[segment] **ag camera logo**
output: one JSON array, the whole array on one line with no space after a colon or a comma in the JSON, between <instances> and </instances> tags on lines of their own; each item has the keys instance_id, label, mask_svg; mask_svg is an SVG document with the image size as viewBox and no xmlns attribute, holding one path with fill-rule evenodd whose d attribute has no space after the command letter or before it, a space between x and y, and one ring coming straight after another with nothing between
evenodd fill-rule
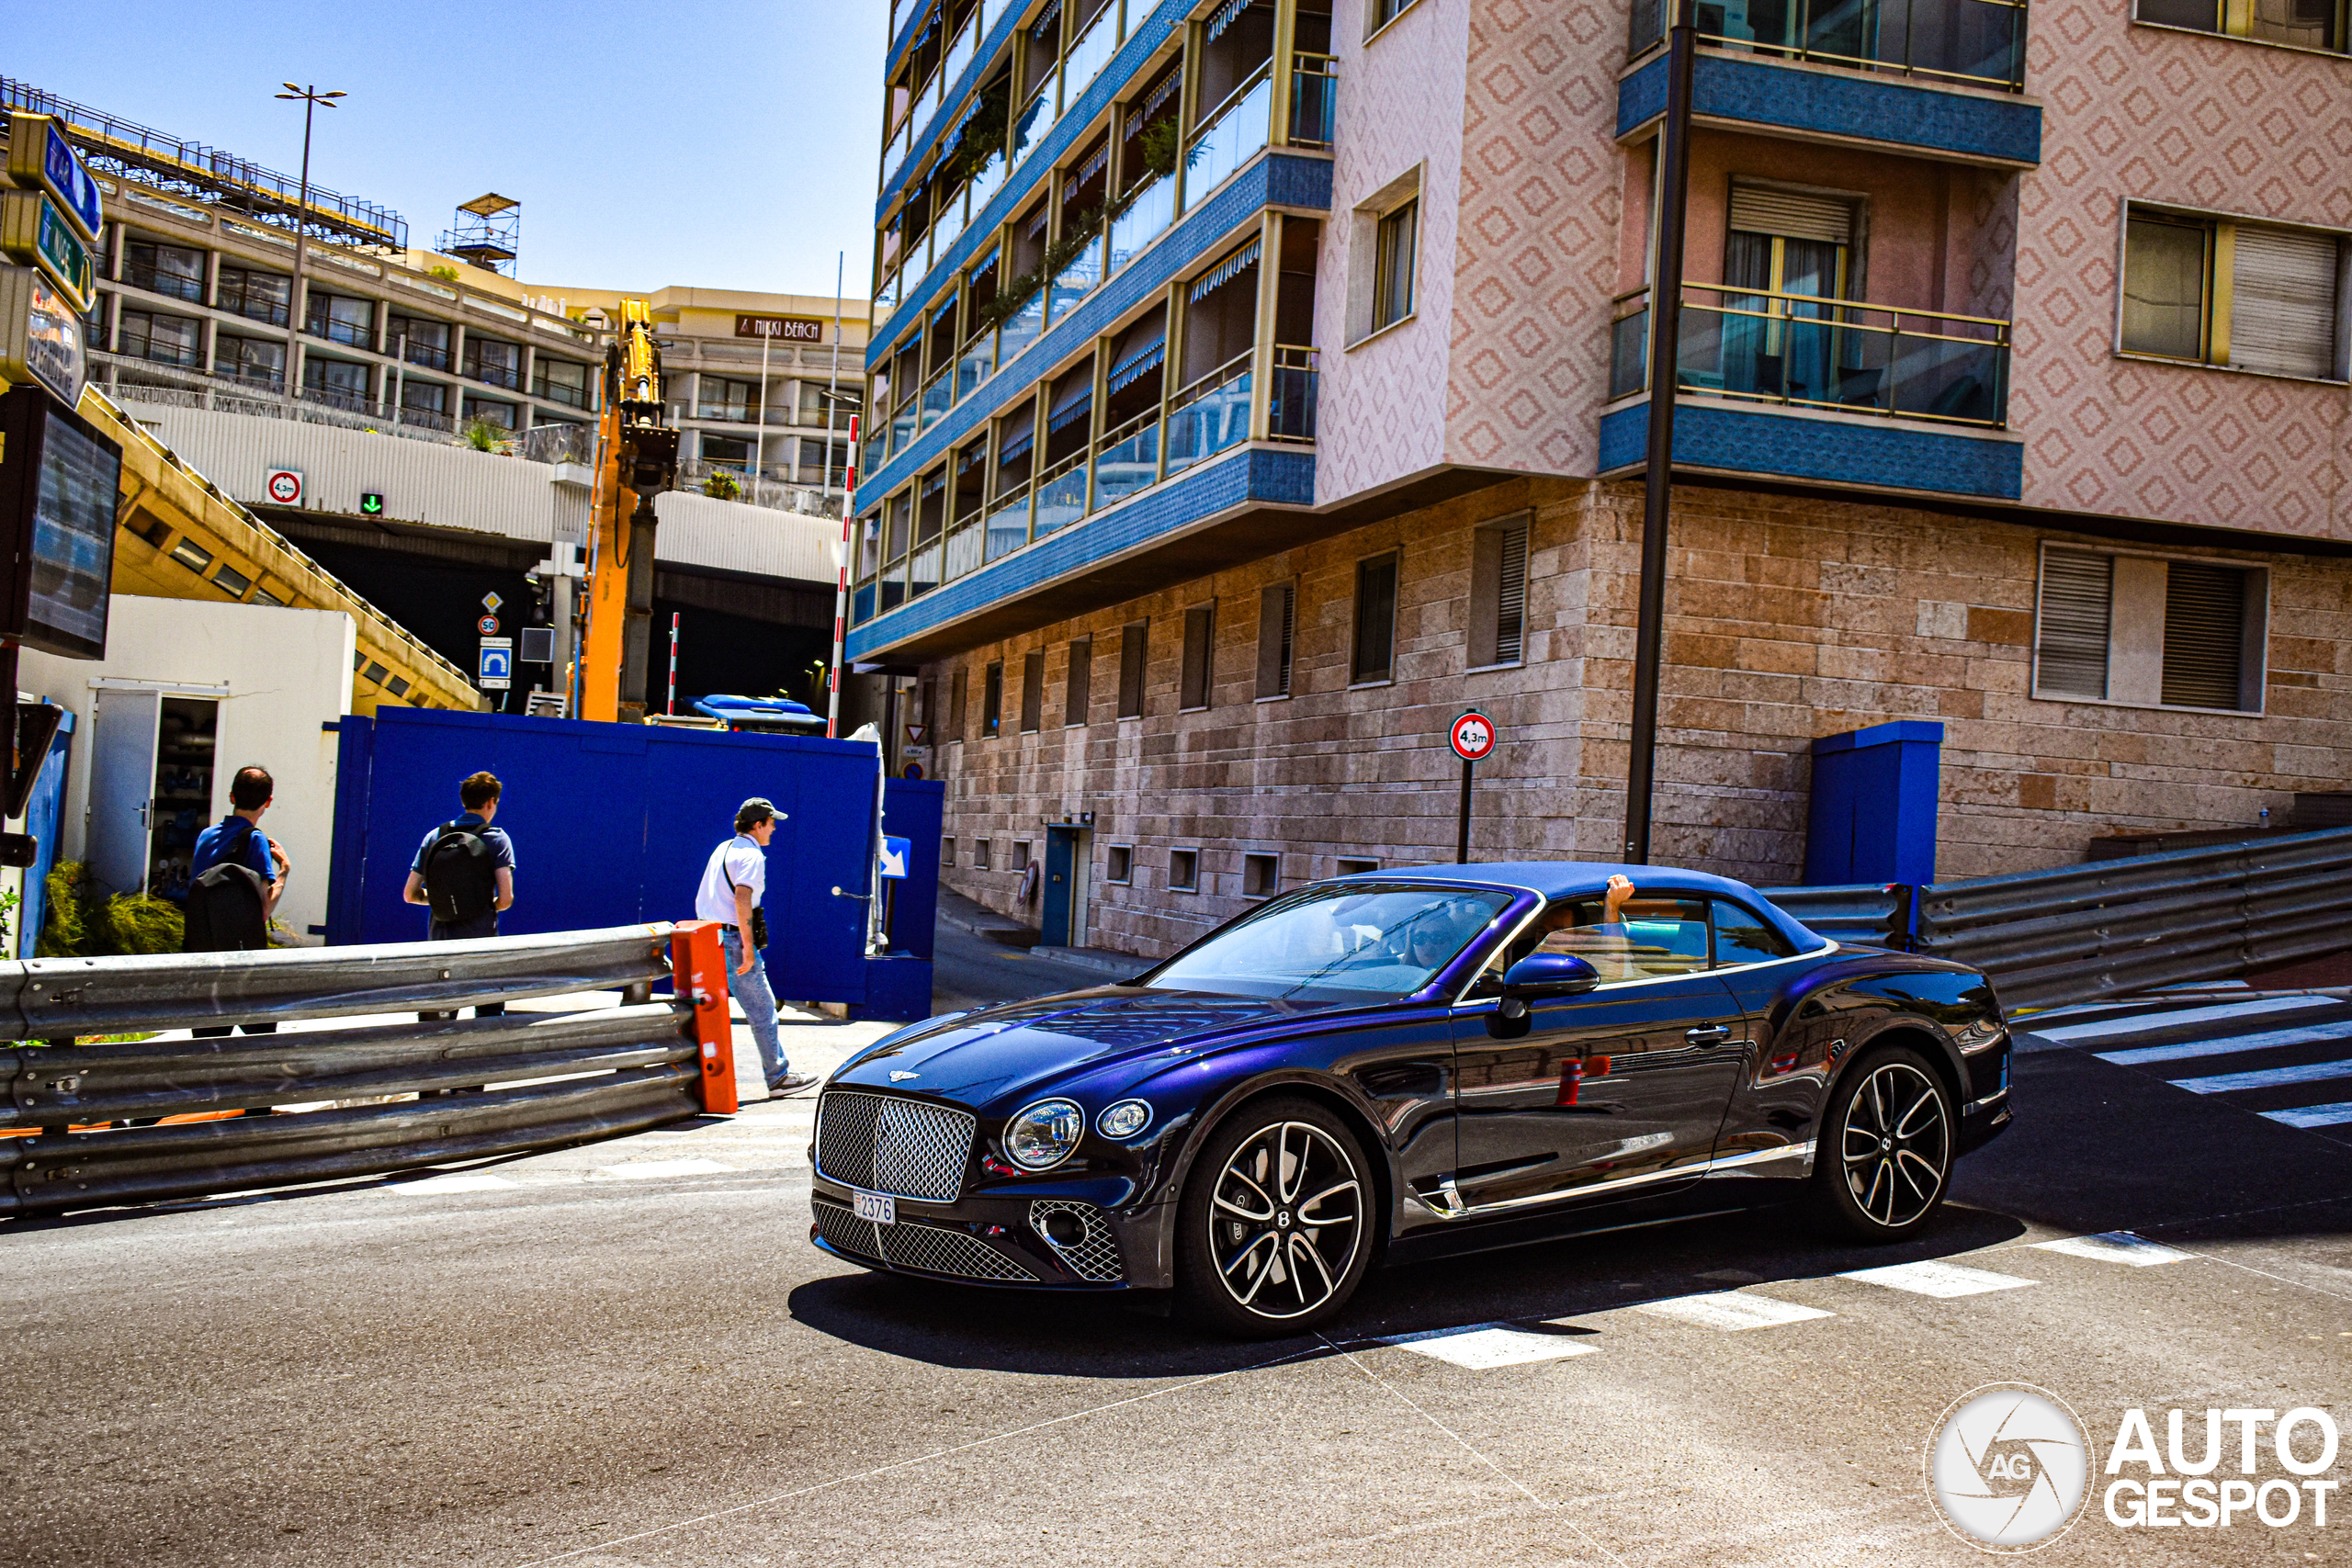
<instances>
[{"instance_id":1,"label":"ag camera logo","mask_svg":"<svg viewBox=\"0 0 2352 1568\"><path fill-rule=\"evenodd\" d=\"M2029 1384L2008 1383L1985 1386L1964 1394L1945 1413L1929 1445L1926 1468L1928 1493L1949 1528L1982 1551L2010 1553L2032 1551L2067 1529L2080 1515L2086 1494L2088 1446L2085 1431L2070 1408L2048 1392Z\"/></svg>"}]
</instances>

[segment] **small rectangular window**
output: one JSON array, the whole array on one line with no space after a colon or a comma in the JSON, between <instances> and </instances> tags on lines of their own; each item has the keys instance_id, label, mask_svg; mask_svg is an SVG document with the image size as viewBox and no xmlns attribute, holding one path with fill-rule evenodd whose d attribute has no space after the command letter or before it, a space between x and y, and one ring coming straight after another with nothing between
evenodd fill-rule
<instances>
[{"instance_id":1,"label":"small rectangular window","mask_svg":"<svg viewBox=\"0 0 2352 1568\"><path fill-rule=\"evenodd\" d=\"M2342 243L2334 236L2240 222L2134 210L2127 221L2121 343L2124 351L2301 378L2341 379L2352 376L2352 345L2341 341L2337 320L2344 264Z\"/></svg>"},{"instance_id":2,"label":"small rectangular window","mask_svg":"<svg viewBox=\"0 0 2352 1568\"><path fill-rule=\"evenodd\" d=\"M1188 710L1210 705L1214 619L1214 605L1203 605L1185 611L1180 708Z\"/></svg>"},{"instance_id":3,"label":"small rectangular window","mask_svg":"<svg viewBox=\"0 0 2352 1568\"><path fill-rule=\"evenodd\" d=\"M2256 714L2263 709L2268 575L2264 570L2207 560L2185 560L2051 546L2042 554L2033 694L2043 700L2080 700Z\"/></svg>"},{"instance_id":4,"label":"small rectangular window","mask_svg":"<svg viewBox=\"0 0 2352 1568\"><path fill-rule=\"evenodd\" d=\"M1378 870L1380 863L1375 858L1338 857L1336 863L1336 874L1343 876L1374 872Z\"/></svg>"},{"instance_id":5,"label":"small rectangular window","mask_svg":"<svg viewBox=\"0 0 2352 1568\"><path fill-rule=\"evenodd\" d=\"M989 663L986 668L983 700L982 734L984 739L994 739L999 735L1002 712L1003 692L1003 663L1000 660Z\"/></svg>"},{"instance_id":6,"label":"small rectangular window","mask_svg":"<svg viewBox=\"0 0 2352 1568\"><path fill-rule=\"evenodd\" d=\"M1041 649L1025 654L1023 665L1020 723L1021 733L1035 733L1042 728L1045 656Z\"/></svg>"},{"instance_id":7,"label":"small rectangular window","mask_svg":"<svg viewBox=\"0 0 2352 1568\"><path fill-rule=\"evenodd\" d=\"M1122 631L1118 717L1139 717L1144 714L1148 623L1140 621L1125 626Z\"/></svg>"},{"instance_id":8,"label":"small rectangular window","mask_svg":"<svg viewBox=\"0 0 2352 1568\"><path fill-rule=\"evenodd\" d=\"M213 581L233 596L242 597L251 586L251 579L224 562L218 569L213 575Z\"/></svg>"},{"instance_id":9,"label":"small rectangular window","mask_svg":"<svg viewBox=\"0 0 2352 1568\"><path fill-rule=\"evenodd\" d=\"M1392 22L1413 4L1415 0L1370 0L1368 34L1379 31Z\"/></svg>"},{"instance_id":10,"label":"small rectangular window","mask_svg":"<svg viewBox=\"0 0 2352 1568\"><path fill-rule=\"evenodd\" d=\"M1031 860L1031 845L1028 840L1014 841L1012 848L1012 860L1009 869L1014 872L1025 871L1029 866Z\"/></svg>"},{"instance_id":11,"label":"small rectangular window","mask_svg":"<svg viewBox=\"0 0 2352 1568\"><path fill-rule=\"evenodd\" d=\"M1114 885L1129 885L1132 879L1133 850L1130 845L1113 845L1108 847L1106 857L1105 881Z\"/></svg>"},{"instance_id":12,"label":"small rectangular window","mask_svg":"<svg viewBox=\"0 0 2352 1568\"><path fill-rule=\"evenodd\" d=\"M1393 553L1359 562L1357 573L1354 624L1354 645L1351 669L1351 683L1361 683L1392 679L1398 558Z\"/></svg>"},{"instance_id":13,"label":"small rectangular window","mask_svg":"<svg viewBox=\"0 0 2352 1568\"><path fill-rule=\"evenodd\" d=\"M1470 607L1468 664L1473 668L1520 663L1523 656L1529 520L1524 514L1479 526L1474 536Z\"/></svg>"},{"instance_id":14,"label":"small rectangular window","mask_svg":"<svg viewBox=\"0 0 2352 1568\"><path fill-rule=\"evenodd\" d=\"M1169 887L1175 891L1197 891L1198 862L1198 852L1194 850L1172 850L1170 857Z\"/></svg>"},{"instance_id":15,"label":"small rectangular window","mask_svg":"<svg viewBox=\"0 0 2352 1568\"><path fill-rule=\"evenodd\" d=\"M1279 858L1276 854L1245 854L1243 868L1243 893L1245 897L1261 898L1271 897L1280 888Z\"/></svg>"},{"instance_id":16,"label":"small rectangular window","mask_svg":"<svg viewBox=\"0 0 2352 1568\"><path fill-rule=\"evenodd\" d=\"M2204 359L2210 229L2205 224L2134 217L2127 224L2122 343L2126 351L2194 360Z\"/></svg>"},{"instance_id":17,"label":"small rectangular window","mask_svg":"<svg viewBox=\"0 0 2352 1568\"><path fill-rule=\"evenodd\" d=\"M2043 558L2035 677L2036 689L2045 694L2104 700L2108 694L2113 558L2100 553L2051 548Z\"/></svg>"},{"instance_id":18,"label":"small rectangular window","mask_svg":"<svg viewBox=\"0 0 2352 1568\"><path fill-rule=\"evenodd\" d=\"M968 704L967 670L959 667L954 671L950 685L950 695L944 739L961 743L966 739L967 710Z\"/></svg>"},{"instance_id":19,"label":"small rectangular window","mask_svg":"<svg viewBox=\"0 0 2352 1568\"><path fill-rule=\"evenodd\" d=\"M1084 726L1089 722L1092 655L1091 637L1073 639L1069 647L1065 701L1065 727Z\"/></svg>"},{"instance_id":20,"label":"small rectangular window","mask_svg":"<svg viewBox=\"0 0 2352 1568\"><path fill-rule=\"evenodd\" d=\"M956 863L956 840L953 835L942 837L941 864L943 868L953 868Z\"/></svg>"},{"instance_id":21,"label":"small rectangular window","mask_svg":"<svg viewBox=\"0 0 2352 1568\"><path fill-rule=\"evenodd\" d=\"M1408 202L1380 218L1376 230L1372 330L1378 331L1397 322L1412 313L1418 200Z\"/></svg>"},{"instance_id":22,"label":"small rectangular window","mask_svg":"<svg viewBox=\"0 0 2352 1568\"><path fill-rule=\"evenodd\" d=\"M991 861L992 840L982 839L974 842L974 868L981 870L990 869Z\"/></svg>"},{"instance_id":23,"label":"small rectangular window","mask_svg":"<svg viewBox=\"0 0 2352 1568\"><path fill-rule=\"evenodd\" d=\"M1256 696L1261 700L1290 695L1294 649L1296 583L1285 582L1266 587L1261 593Z\"/></svg>"},{"instance_id":24,"label":"small rectangular window","mask_svg":"<svg viewBox=\"0 0 2352 1568\"><path fill-rule=\"evenodd\" d=\"M183 537L172 552L172 558L201 575L214 559L210 552L189 539Z\"/></svg>"}]
</instances>

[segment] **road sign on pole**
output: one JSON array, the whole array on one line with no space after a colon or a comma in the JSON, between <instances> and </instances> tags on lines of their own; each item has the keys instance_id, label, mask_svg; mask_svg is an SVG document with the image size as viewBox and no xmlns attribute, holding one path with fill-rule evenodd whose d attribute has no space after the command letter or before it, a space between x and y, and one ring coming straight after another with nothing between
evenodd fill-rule
<instances>
[{"instance_id":1,"label":"road sign on pole","mask_svg":"<svg viewBox=\"0 0 2352 1568\"><path fill-rule=\"evenodd\" d=\"M1484 715L1473 709L1459 716L1449 728L1449 744L1463 764L1457 840L1457 863L1468 863L1473 781L1476 763L1490 756L1499 739L1495 727Z\"/></svg>"},{"instance_id":2,"label":"road sign on pole","mask_svg":"<svg viewBox=\"0 0 2352 1568\"><path fill-rule=\"evenodd\" d=\"M79 154L75 152L54 117L19 112L11 116L6 175L9 182L21 190L45 189L59 203L60 209L85 242L96 243L100 238L104 214L99 189Z\"/></svg>"},{"instance_id":3,"label":"road sign on pole","mask_svg":"<svg viewBox=\"0 0 2352 1568\"><path fill-rule=\"evenodd\" d=\"M508 637L482 637L480 643L477 685L484 690L507 690L511 688L513 669L513 639Z\"/></svg>"}]
</instances>

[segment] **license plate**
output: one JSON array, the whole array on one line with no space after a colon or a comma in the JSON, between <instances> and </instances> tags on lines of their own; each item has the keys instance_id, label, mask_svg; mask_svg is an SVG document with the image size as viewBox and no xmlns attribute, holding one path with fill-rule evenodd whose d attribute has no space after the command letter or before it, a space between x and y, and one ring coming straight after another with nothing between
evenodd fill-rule
<instances>
[{"instance_id":1,"label":"license plate","mask_svg":"<svg viewBox=\"0 0 2352 1568\"><path fill-rule=\"evenodd\" d=\"M855 1219L884 1224L895 1224L895 1200L891 1195L859 1191L853 1194L853 1209Z\"/></svg>"}]
</instances>

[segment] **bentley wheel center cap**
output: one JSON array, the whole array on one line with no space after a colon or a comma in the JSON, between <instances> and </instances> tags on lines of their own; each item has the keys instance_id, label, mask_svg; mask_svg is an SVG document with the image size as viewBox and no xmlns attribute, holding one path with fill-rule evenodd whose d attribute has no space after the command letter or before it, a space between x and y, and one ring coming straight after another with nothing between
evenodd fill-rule
<instances>
[{"instance_id":1,"label":"bentley wheel center cap","mask_svg":"<svg viewBox=\"0 0 2352 1568\"><path fill-rule=\"evenodd\" d=\"M1886 1136L1882 1136L1880 1143L1880 1152L1883 1154L1891 1151L1893 1145L1893 1138Z\"/></svg>"},{"instance_id":2,"label":"bentley wheel center cap","mask_svg":"<svg viewBox=\"0 0 2352 1568\"><path fill-rule=\"evenodd\" d=\"M1284 1229L1288 1228L1291 1223L1291 1217L1287 1210L1277 1213L1276 1220L1277 1227Z\"/></svg>"}]
</instances>

